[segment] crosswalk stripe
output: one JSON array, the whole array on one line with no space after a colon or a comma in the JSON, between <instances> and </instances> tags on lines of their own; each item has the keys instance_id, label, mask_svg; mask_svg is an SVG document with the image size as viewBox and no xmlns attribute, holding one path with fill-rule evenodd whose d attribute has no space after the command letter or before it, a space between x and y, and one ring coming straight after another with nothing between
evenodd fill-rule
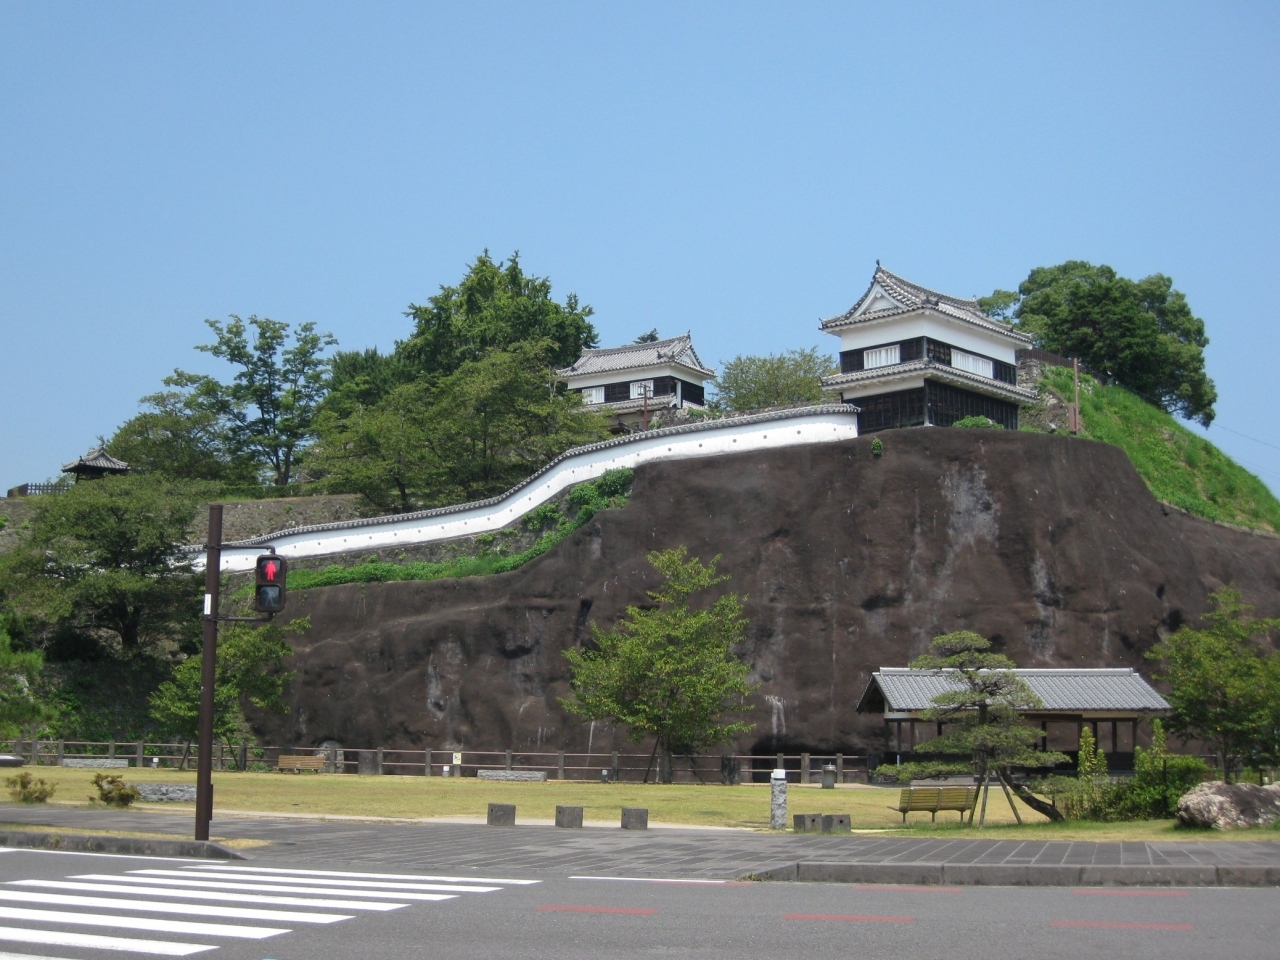
<instances>
[{"instance_id":1,"label":"crosswalk stripe","mask_svg":"<svg viewBox=\"0 0 1280 960\"><path fill-rule=\"evenodd\" d=\"M177 871L154 869L128 871L133 875L195 878L200 877L241 880L254 882L266 879L278 884L312 884L319 887L350 888L357 890L372 888L387 890L404 890L461 893L485 893L497 891L502 888L491 886L470 886L453 884L399 883L382 881L346 880L306 877L287 877L276 875L266 878L257 875L222 872L208 873L193 871Z\"/></svg>"},{"instance_id":2,"label":"crosswalk stripe","mask_svg":"<svg viewBox=\"0 0 1280 960\"><path fill-rule=\"evenodd\" d=\"M68 958L59 958L26 954L21 954L4 951L0 951L0 960L68 960ZM1 853L6 851L0 850Z\"/></svg>"},{"instance_id":3,"label":"crosswalk stripe","mask_svg":"<svg viewBox=\"0 0 1280 960\"><path fill-rule=\"evenodd\" d=\"M280 896L269 896L167 887L132 886L121 883L99 883L27 879L6 882L11 885L94 892L126 893L138 896L168 896L187 899L196 899L235 903L246 903L353 910L390 911L404 908L408 904L342 899L322 899Z\"/></svg>"},{"instance_id":4,"label":"crosswalk stripe","mask_svg":"<svg viewBox=\"0 0 1280 960\"><path fill-rule=\"evenodd\" d=\"M208 945L84 934L0 926L0 941L8 941L115 951L123 951L166 956L187 956L197 953L216 949L216 945Z\"/></svg>"},{"instance_id":5,"label":"crosswalk stripe","mask_svg":"<svg viewBox=\"0 0 1280 960\"><path fill-rule=\"evenodd\" d=\"M114 898L0 890L0 901L36 903L65 906L75 906L186 915L286 922L326 924L351 919L350 915L326 913L310 913L298 911L266 910L241 907L215 906L203 904L178 904L159 902L144 902Z\"/></svg>"},{"instance_id":6,"label":"crosswalk stripe","mask_svg":"<svg viewBox=\"0 0 1280 960\"><path fill-rule=\"evenodd\" d=\"M249 939L263 939L291 931L282 928L256 927L232 924L217 924L198 922L126 917L63 911L39 910L0 906L0 918L6 919L122 928L158 932L230 937Z\"/></svg>"},{"instance_id":7,"label":"crosswalk stripe","mask_svg":"<svg viewBox=\"0 0 1280 960\"><path fill-rule=\"evenodd\" d=\"M170 879L92 874L74 876L75 880L101 880L124 883L179 886L263 893L305 893L317 895L333 895L345 892L341 888L305 887L237 882L223 882L199 879ZM457 894L424 893L401 891L358 890L359 896L369 898L423 901L439 901L457 898Z\"/></svg>"},{"instance_id":8,"label":"crosswalk stripe","mask_svg":"<svg viewBox=\"0 0 1280 960\"><path fill-rule=\"evenodd\" d=\"M538 880L518 879L497 879L491 878L371 873L337 871L289 869L230 865L201 864L189 867L190 870L210 871L226 871L240 873L248 872L274 874L285 874L312 877L333 877L359 879L384 879L398 881L430 881L452 883L516 885L533 885L542 882Z\"/></svg>"}]
</instances>

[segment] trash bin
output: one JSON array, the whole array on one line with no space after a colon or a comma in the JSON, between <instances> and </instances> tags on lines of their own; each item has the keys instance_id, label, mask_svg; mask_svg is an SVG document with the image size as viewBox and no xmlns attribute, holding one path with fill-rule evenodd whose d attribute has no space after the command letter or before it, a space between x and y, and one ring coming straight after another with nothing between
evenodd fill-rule
<instances>
[{"instance_id":1,"label":"trash bin","mask_svg":"<svg viewBox=\"0 0 1280 960\"><path fill-rule=\"evenodd\" d=\"M834 789L836 785L836 779L837 773L835 765L828 764L822 767L822 776L821 785L822 789Z\"/></svg>"}]
</instances>

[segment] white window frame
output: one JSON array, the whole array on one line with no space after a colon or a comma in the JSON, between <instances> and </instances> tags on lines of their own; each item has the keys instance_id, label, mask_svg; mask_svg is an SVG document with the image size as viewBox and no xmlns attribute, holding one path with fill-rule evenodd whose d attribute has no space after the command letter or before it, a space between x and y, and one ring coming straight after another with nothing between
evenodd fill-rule
<instances>
[{"instance_id":1,"label":"white window frame","mask_svg":"<svg viewBox=\"0 0 1280 960\"><path fill-rule=\"evenodd\" d=\"M988 379L994 379L994 362L990 359L959 350L953 347L951 351L951 365L955 368L981 376Z\"/></svg>"},{"instance_id":2,"label":"white window frame","mask_svg":"<svg viewBox=\"0 0 1280 960\"><path fill-rule=\"evenodd\" d=\"M899 343L887 346L863 350L863 369L873 369L900 363L901 352Z\"/></svg>"},{"instance_id":3,"label":"white window frame","mask_svg":"<svg viewBox=\"0 0 1280 960\"><path fill-rule=\"evenodd\" d=\"M584 404L595 404L604 402L605 391L603 386L596 386L594 387L586 387L581 390L582 399Z\"/></svg>"},{"instance_id":4,"label":"white window frame","mask_svg":"<svg viewBox=\"0 0 1280 960\"><path fill-rule=\"evenodd\" d=\"M654 385L653 380L634 381L630 383L630 399L643 399L646 396L645 387L650 398L654 396Z\"/></svg>"}]
</instances>

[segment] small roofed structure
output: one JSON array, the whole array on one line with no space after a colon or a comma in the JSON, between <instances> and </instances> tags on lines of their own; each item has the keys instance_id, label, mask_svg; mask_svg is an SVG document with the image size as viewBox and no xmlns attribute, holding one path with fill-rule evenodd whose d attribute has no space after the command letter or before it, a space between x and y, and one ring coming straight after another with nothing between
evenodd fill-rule
<instances>
[{"instance_id":1,"label":"small roofed structure","mask_svg":"<svg viewBox=\"0 0 1280 960\"><path fill-rule=\"evenodd\" d=\"M77 483L82 479L99 479L108 475L121 475L128 472L130 465L111 456L103 448L94 448L75 461L63 465L62 472L73 474Z\"/></svg>"},{"instance_id":2,"label":"small roofed structure","mask_svg":"<svg viewBox=\"0 0 1280 960\"><path fill-rule=\"evenodd\" d=\"M1130 769L1140 721L1169 714L1169 703L1132 668L1016 669L1010 671L1027 684L1043 706L1023 712L1027 722L1039 722L1042 730L1041 748L1066 752L1077 750L1084 725L1089 724L1100 748L1107 754L1113 769ZM881 713L884 719L887 751L904 757L915 752L916 747L942 732L941 725L921 717L934 706L935 696L964 687L957 671L883 667L873 674L856 708L859 713Z\"/></svg>"},{"instance_id":3,"label":"small roofed structure","mask_svg":"<svg viewBox=\"0 0 1280 960\"><path fill-rule=\"evenodd\" d=\"M616 423L628 427L647 425L647 421L666 410L691 408L702 409L705 405L705 382L714 376L714 370L705 366L694 350L690 333L678 337L611 348L584 350L578 360L568 367L557 370L556 374L570 390L581 393L585 406L613 416Z\"/></svg>"}]
</instances>

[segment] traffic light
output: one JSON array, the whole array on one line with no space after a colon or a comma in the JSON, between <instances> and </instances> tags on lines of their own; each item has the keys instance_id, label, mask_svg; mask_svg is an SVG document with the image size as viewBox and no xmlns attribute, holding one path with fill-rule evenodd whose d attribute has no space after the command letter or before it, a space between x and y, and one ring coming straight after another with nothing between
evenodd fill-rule
<instances>
[{"instance_id":1,"label":"traffic light","mask_svg":"<svg viewBox=\"0 0 1280 960\"><path fill-rule=\"evenodd\" d=\"M266 554L257 557L255 568L255 588L254 607L257 612L272 614L281 612L285 606L287 565L284 559L274 554Z\"/></svg>"}]
</instances>

